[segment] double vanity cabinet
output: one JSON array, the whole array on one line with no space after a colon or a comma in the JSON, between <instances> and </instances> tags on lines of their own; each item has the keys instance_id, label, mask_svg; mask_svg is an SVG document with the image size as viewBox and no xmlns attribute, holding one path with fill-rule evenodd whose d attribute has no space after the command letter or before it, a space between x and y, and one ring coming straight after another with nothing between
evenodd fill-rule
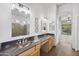
<instances>
[{"instance_id":1,"label":"double vanity cabinet","mask_svg":"<svg viewBox=\"0 0 79 59\"><path fill-rule=\"evenodd\" d=\"M52 36L48 36L49 37L45 39L44 38L42 42L41 40L41 42L36 44L36 45L25 51L24 51L20 54L17 56L40 56L40 50L42 50L47 53L51 50L54 45L55 47L54 43L55 41L53 37Z\"/></svg>"},{"instance_id":2,"label":"double vanity cabinet","mask_svg":"<svg viewBox=\"0 0 79 59\"><path fill-rule=\"evenodd\" d=\"M36 35L32 37L33 36L29 37L28 37L24 39L20 39L12 41L2 43L1 45L0 56L40 56L41 55L41 51L43 51L47 53L51 51L50 50L54 47L52 46L55 46L55 42L54 35L52 34L43 34L41 35Z\"/></svg>"},{"instance_id":3,"label":"double vanity cabinet","mask_svg":"<svg viewBox=\"0 0 79 59\"><path fill-rule=\"evenodd\" d=\"M40 44L36 45L25 51L18 55L21 56L39 56L40 54L40 45L38 45Z\"/></svg>"}]
</instances>

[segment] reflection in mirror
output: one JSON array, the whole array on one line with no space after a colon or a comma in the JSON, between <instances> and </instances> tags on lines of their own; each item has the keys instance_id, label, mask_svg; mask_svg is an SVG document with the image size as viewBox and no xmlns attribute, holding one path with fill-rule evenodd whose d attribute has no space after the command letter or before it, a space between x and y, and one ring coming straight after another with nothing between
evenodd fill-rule
<instances>
[{"instance_id":1,"label":"reflection in mirror","mask_svg":"<svg viewBox=\"0 0 79 59\"><path fill-rule=\"evenodd\" d=\"M41 30L42 32L46 32L47 30L47 22L46 22L42 20L41 21Z\"/></svg>"},{"instance_id":2,"label":"reflection in mirror","mask_svg":"<svg viewBox=\"0 0 79 59\"><path fill-rule=\"evenodd\" d=\"M52 23L54 22L50 23L49 24L49 31L52 32L56 29L55 28L54 26L56 26Z\"/></svg>"},{"instance_id":3,"label":"reflection in mirror","mask_svg":"<svg viewBox=\"0 0 79 59\"><path fill-rule=\"evenodd\" d=\"M39 31L39 24L38 20L40 19L36 18L35 19L35 33L38 33Z\"/></svg>"},{"instance_id":4,"label":"reflection in mirror","mask_svg":"<svg viewBox=\"0 0 79 59\"><path fill-rule=\"evenodd\" d=\"M23 8L21 7L20 9L19 5L17 9L16 5L17 7L17 4L15 4L15 8L12 8L11 12L12 16L12 37L20 36L24 35L28 35L30 31L29 32L30 28L30 23L29 25L30 21L29 23L30 19L30 14L27 13L26 15L27 9L26 12L22 10L19 10ZM13 5L13 7L14 7L14 6ZM29 21L28 22L28 20L29 20Z\"/></svg>"}]
</instances>

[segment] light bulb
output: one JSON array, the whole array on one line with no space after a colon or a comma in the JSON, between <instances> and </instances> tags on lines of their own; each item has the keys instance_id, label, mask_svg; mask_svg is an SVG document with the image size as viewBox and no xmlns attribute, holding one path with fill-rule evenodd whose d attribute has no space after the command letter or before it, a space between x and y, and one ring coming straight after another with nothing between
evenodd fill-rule
<instances>
[{"instance_id":1,"label":"light bulb","mask_svg":"<svg viewBox=\"0 0 79 59\"><path fill-rule=\"evenodd\" d=\"M26 23L24 20L21 24L21 25L25 25Z\"/></svg>"},{"instance_id":2,"label":"light bulb","mask_svg":"<svg viewBox=\"0 0 79 59\"><path fill-rule=\"evenodd\" d=\"M20 23L20 21L16 20L15 21L16 23Z\"/></svg>"},{"instance_id":3,"label":"light bulb","mask_svg":"<svg viewBox=\"0 0 79 59\"><path fill-rule=\"evenodd\" d=\"M15 7L14 3L12 6L12 9L16 8Z\"/></svg>"}]
</instances>

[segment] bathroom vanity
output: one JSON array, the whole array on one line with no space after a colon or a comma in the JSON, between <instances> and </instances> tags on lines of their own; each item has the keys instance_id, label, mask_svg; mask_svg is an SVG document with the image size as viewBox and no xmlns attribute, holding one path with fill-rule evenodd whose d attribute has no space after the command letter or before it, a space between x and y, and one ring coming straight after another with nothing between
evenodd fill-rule
<instances>
[{"instance_id":1,"label":"bathroom vanity","mask_svg":"<svg viewBox=\"0 0 79 59\"><path fill-rule=\"evenodd\" d=\"M54 35L53 34L49 35L51 34L40 34L42 35L38 35L36 36L30 37L23 39L15 40L10 42L6 42L2 43L2 47L0 51L0 55L3 56L40 56L40 51L42 50L47 53L53 48L54 45L55 47L55 42ZM37 39L34 38L37 37ZM19 41L19 42L18 43L18 41Z\"/></svg>"},{"instance_id":2,"label":"bathroom vanity","mask_svg":"<svg viewBox=\"0 0 79 59\"><path fill-rule=\"evenodd\" d=\"M25 51L18 55L21 56L40 56L40 49L48 53L52 48L54 45L52 38L53 39L51 36L46 37L48 38L42 38L40 42L39 40L38 43L36 45Z\"/></svg>"}]
</instances>

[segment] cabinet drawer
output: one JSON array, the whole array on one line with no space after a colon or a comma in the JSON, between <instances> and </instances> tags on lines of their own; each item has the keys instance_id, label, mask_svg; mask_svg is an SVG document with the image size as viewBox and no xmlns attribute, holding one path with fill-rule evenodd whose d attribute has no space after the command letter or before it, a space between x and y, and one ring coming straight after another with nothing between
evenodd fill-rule
<instances>
[{"instance_id":1,"label":"cabinet drawer","mask_svg":"<svg viewBox=\"0 0 79 59\"><path fill-rule=\"evenodd\" d=\"M28 56L34 52L35 51L35 47L30 48L29 50L25 51L18 56Z\"/></svg>"},{"instance_id":2,"label":"cabinet drawer","mask_svg":"<svg viewBox=\"0 0 79 59\"><path fill-rule=\"evenodd\" d=\"M43 45L47 43L49 41L47 40L44 41L40 44Z\"/></svg>"},{"instance_id":3,"label":"cabinet drawer","mask_svg":"<svg viewBox=\"0 0 79 59\"><path fill-rule=\"evenodd\" d=\"M40 49L40 44L36 45L36 50L39 49Z\"/></svg>"},{"instance_id":4,"label":"cabinet drawer","mask_svg":"<svg viewBox=\"0 0 79 59\"><path fill-rule=\"evenodd\" d=\"M41 51L37 50L31 54L29 55L32 56L40 56L40 52Z\"/></svg>"}]
</instances>

